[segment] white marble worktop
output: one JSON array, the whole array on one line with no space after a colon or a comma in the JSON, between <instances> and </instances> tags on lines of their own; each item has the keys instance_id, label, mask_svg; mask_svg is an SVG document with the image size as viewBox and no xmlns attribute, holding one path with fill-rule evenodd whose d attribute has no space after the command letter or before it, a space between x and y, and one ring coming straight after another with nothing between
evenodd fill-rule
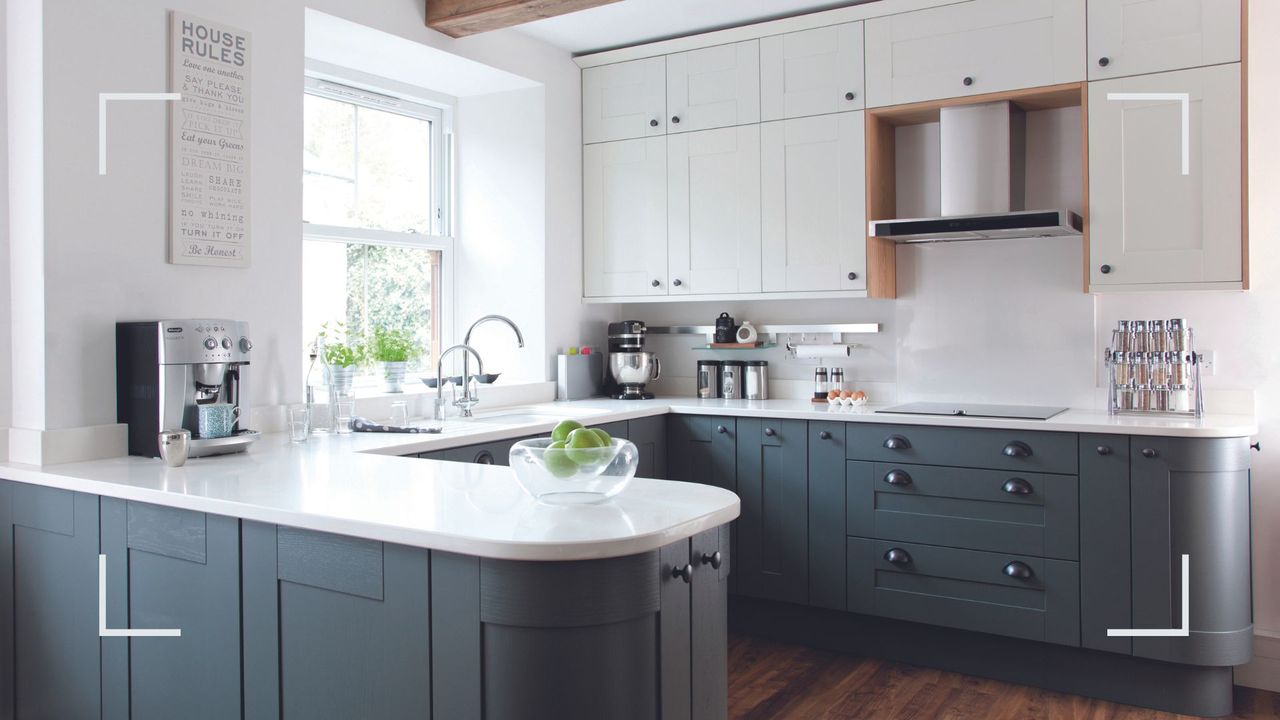
<instances>
[{"instance_id":1,"label":"white marble worktop","mask_svg":"<svg viewBox=\"0 0 1280 720\"><path fill-rule=\"evenodd\" d=\"M1046 421L877 414L875 405L844 409L797 400L742 401L665 398L643 401L590 400L492 409L472 419L450 419L441 434L314 436L306 443L293 445L282 434L267 434L245 454L192 459L182 468L168 468L158 459L126 457L39 467L0 463L0 478L247 519L485 557L532 560L569 560L621 556L651 550L737 518L740 511L738 498L728 491L705 485L638 478L614 500L593 506L555 507L537 503L518 487L509 468L398 457L448 448L547 433L561 419L569 417L596 424L670 413L1028 430L1174 436L1194 438L1251 436L1258 430L1251 416L1210 415L1198 420L1139 416L1112 416L1100 411L1070 410Z\"/></svg>"}]
</instances>

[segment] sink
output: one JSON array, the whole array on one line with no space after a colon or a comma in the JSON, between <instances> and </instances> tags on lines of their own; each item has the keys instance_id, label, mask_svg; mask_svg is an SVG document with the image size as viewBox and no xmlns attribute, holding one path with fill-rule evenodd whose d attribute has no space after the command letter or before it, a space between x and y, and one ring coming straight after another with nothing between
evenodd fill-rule
<instances>
[{"instance_id":1,"label":"sink","mask_svg":"<svg viewBox=\"0 0 1280 720\"><path fill-rule=\"evenodd\" d=\"M507 425L539 424L543 423L554 424L569 418L585 421L592 416L606 413L606 410L578 408L572 411L533 406L516 407L496 409L491 412L477 415L461 422Z\"/></svg>"}]
</instances>

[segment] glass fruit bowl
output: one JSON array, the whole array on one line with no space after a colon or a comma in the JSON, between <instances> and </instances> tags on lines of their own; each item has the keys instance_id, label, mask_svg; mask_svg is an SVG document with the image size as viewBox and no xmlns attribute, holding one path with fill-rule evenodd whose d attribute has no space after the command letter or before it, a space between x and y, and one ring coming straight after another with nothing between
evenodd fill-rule
<instances>
[{"instance_id":1,"label":"glass fruit bowl","mask_svg":"<svg viewBox=\"0 0 1280 720\"><path fill-rule=\"evenodd\" d=\"M613 438L608 446L591 448L550 448L553 441L550 437L518 441L511 449L509 455L510 465L520 486L533 497L541 502L560 505L602 502L620 493L635 475L639 457L637 448L631 441Z\"/></svg>"}]
</instances>

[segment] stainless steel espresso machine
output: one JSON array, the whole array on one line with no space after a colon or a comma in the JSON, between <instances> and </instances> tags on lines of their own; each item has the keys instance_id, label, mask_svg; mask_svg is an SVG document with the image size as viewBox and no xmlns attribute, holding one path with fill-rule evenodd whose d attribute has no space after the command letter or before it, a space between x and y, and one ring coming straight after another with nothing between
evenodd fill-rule
<instances>
[{"instance_id":1,"label":"stainless steel espresso machine","mask_svg":"<svg viewBox=\"0 0 1280 720\"><path fill-rule=\"evenodd\" d=\"M644 350L647 327L642 321L622 321L608 324L608 374L605 391L608 395L617 399L651 399L655 395L645 391L645 384L660 377L660 362L655 354Z\"/></svg>"},{"instance_id":2,"label":"stainless steel espresso machine","mask_svg":"<svg viewBox=\"0 0 1280 720\"><path fill-rule=\"evenodd\" d=\"M191 319L141 322L120 322L116 326L117 420L128 425L128 450L131 455L159 457L158 434L165 430L188 429L192 436L187 456L196 457L245 451L260 436L259 432L241 427L240 414L247 392L252 344L247 322L212 319ZM200 437L200 408L207 405L230 405L234 420L228 434L218 437Z\"/></svg>"}]
</instances>

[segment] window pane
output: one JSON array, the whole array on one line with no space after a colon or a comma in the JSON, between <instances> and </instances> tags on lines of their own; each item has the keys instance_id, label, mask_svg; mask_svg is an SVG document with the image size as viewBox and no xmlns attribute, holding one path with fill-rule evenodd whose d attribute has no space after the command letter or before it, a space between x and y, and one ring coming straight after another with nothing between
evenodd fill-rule
<instances>
[{"instance_id":1,"label":"window pane","mask_svg":"<svg viewBox=\"0 0 1280 720\"><path fill-rule=\"evenodd\" d=\"M433 161L431 149L432 126L427 120L308 94L304 96L304 220L313 223L425 234L431 232Z\"/></svg>"},{"instance_id":2,"label":"window pane","mask_svg":"<svg viewBox=\"0 0 1280 720\"><path fill-rule=\"evenodd\" d=\"M410 332L422 350L421 357L409 367L431 368L435 339L437 311L435 282L440 255L438 251L407 247L308 241L304 243L304 325L308 339L314 337L323 322L344 321L350 338L365 338L377 327Z\"/></svg>"}]
</instances>

